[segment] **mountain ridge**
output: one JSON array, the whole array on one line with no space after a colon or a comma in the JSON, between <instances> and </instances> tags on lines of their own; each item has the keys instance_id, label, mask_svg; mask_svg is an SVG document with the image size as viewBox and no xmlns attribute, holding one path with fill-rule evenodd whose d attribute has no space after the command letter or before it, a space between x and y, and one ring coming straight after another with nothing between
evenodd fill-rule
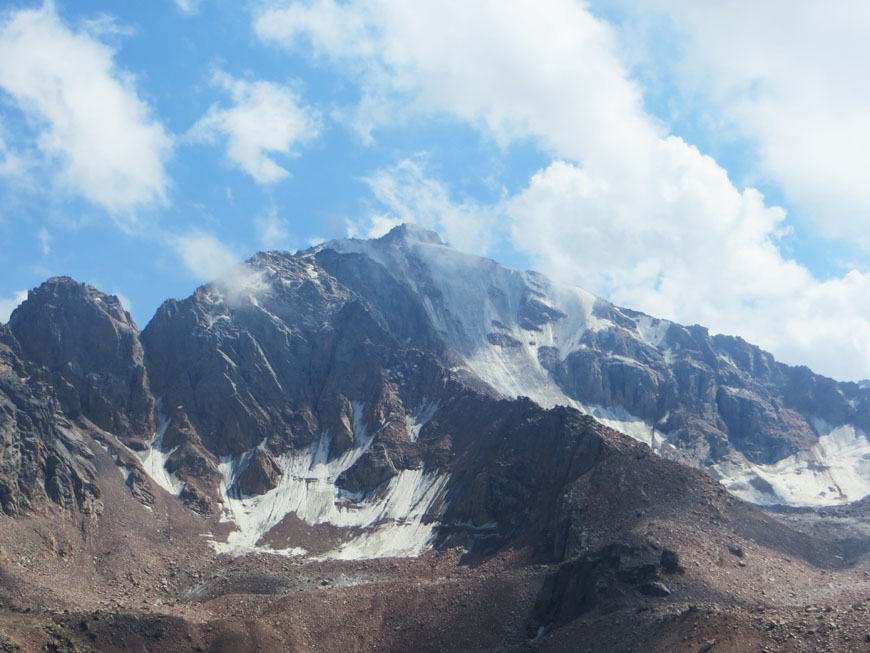
<instances>
[{"instance_id":1,"label":"mountain ridge","mask_svg":"<svg viewBox=\"0 0 870 653\"><path fill-rule=\"evenodd\" d=\"M767 513L739 499L714 478L716 465L733 464L760 496L769 495L746 455L747 442L731 441L715 384L746 382L743 406L768 401L782 426L783 405L808 398L803 432L781 439L782 452L797 456L837 441L836 455L861 471L860 428L846 423L861 408L837 384L809 375L781 388L782 370L759 349L610 305L583 291L450 249L433 236L408 227L377 241L342 241L295 253L259 252L233 276L200 287L187 299L166 301L141 333L117 300L69 278L53 278L34 291L0 331L0 634L55 648L90 642L105 650L209 648L435 650L566 650L581 640L599 650L653 650L681 640L697 651L700 632L740 651L803 632L804 602L830 607L826 641L848 651L862 625L850 606L865 599L868 537L867 501L827 500L833 507ZM679 401L683 377L697 391L675 406L648 399L670 378L676 389L662 401ZM818 478L827 473L818 456L806 455L795 467ZM625 409L649 406L652 425ZM768 628L758 621L759 610L781 624ZM749 411L747 424L767 423Z\"/></svg>"}]
</instances>

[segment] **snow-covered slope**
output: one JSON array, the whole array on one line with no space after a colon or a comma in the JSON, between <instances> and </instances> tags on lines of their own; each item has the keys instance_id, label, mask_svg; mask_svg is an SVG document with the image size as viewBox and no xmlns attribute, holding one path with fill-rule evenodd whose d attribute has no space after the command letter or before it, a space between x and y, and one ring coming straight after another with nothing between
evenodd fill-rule
<instances>
[{"instance_id":1,"label":"snow-covered slope","mask_svg":"<svg viewBox=\"0 0 870 653\"><path fill-rule=\"evenodd\" d=\"M558 404L579 406L575 400L566 395L538 360L541 348L555 348L563 359L580 345L578 340L586 330L596 331L612 325L610 321L596 317L592 311L598 298L585 290L555 283L537 273L506 268L490 260L458 251L431 237L431 233L407 224L402 238L386 241L352 239L330 242L323 246L345 253L353 252L363 254L383 265L396 279L409 285L419 297L433 326L448 347L461 356L468 368L506 397L527 396L547 408ZM649 336L662 338L653 328ZM548 312L561 317L553 320Z\"/></svg>"},{"instance_id":2,"label":"snow-covered slope","mask_svg":"<svg viewBox=\"0 0 870 653\"><path fill-rule=\"evenodd\" d=\"M224 520L233 523L236 528L225 542L214 542L216 550L224 553L241 554L256 551L265 551L293 556L308 554L304 548L296 547L280 550L257 545L261 538L291 513L311 526L327 524L344 529L353 529L353 536L322 556L326 558L353 559L414 556L420 554L432 540L435 521L422 522L428 513L437 511L448 475L428 472L422 468L400 471L375 498L348 495L337 487L336 481L340 474L350 469L370 447L376 434L367 433L362 421L363 406L353 406L353 427L356 445L339 456L330 456L330 436L326 432L306 450L280 456L281 477L277 487L263 494L243 496L234 488L236 479L244 469L252 452L241 456L226 456L219 465L224 478L220 488L224 503Z\"/></svg>"},{"instance_id":3,"label":"snow-covered slope","mask_svg":"<svg viewBox=\"0 0 870 653\"><path fill-rule=\"evenodd\" d=\"M506 268L490 260L457 251L441 242L437 235L412 225L403 225L379 240L335 240L312 250L331 249L344 254L360 254L382 265L397 282L407 285L419 299L434 330L465 367L505 397L527 396L543 406L569 405L592 414L602 422L650 445L657 452L707 468L737 495L756 502L801 505L826 505L858 500L870 493L864 430L847 420L867 421L867 390L852 384L838 384L803 370L780 365L769 355L736 338L712 337L701 327L688 328L614 306L581 289L556 283L537 273ZM820 408L813 392L835 396L836 409ZM824 424L831 413L840 417L837 425ZM849 445L833 433L849 433Z\"/></svg>"}]
</instances>

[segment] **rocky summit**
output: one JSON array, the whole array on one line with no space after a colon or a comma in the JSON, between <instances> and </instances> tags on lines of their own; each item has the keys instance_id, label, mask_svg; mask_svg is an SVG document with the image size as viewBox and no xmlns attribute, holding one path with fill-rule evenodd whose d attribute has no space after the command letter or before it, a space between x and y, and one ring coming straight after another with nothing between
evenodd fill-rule
<instances>
[{"instance_id":1,"label":"rocky summit","mask_svg":"<svg viewBox=\"0 0 870 653\"><path fill-rule=\"evenodd\" d=\"M335 240L298 253L264 252L183 300L167 300L141 333L115 297L62 276L33 289L0 332L0 650L342 650L644 651L865 650L870 602L870 389L784 365L750 343L619 308L585 291L454 250L435 234L407 224L376 240Z\"/></svg>"}]
</instances>

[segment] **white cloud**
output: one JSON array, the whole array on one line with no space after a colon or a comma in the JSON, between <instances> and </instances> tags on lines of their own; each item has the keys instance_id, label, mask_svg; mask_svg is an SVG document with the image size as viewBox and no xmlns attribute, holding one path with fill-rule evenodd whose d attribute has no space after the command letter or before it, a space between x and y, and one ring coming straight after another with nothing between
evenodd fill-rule
<instances>
[{"instance_id":1,"label":"white cloud","mask_svg":"<svg viewBox=\"0 0 870 653\"><path fill-rule=\"evenodd\" d=\"M302 105L297 94L288 87L264 81L251 82L234 78L222 72L216 72L213 83L229 93L234 103L231 108L221 108L215 104L191 129L188 136L192 141L211 142L219 137L226 138L226 155L229 160L262 184L274 183L288 177L288 171L277 163L272 155L292 156L294 147L315 137L319 131L319 119L313 110Z\"/></svg>"},{"instance_id":2,"label":"white cloud","mask_svg":"<svg viewBox=\"0 0 870 653\"><path fill-rule=\"evenodd\" d=\"M505 211L515 247L527 252L540 268L555 277L579 283L622 304L687 323L702 322L716 331L735 333L763 345L790 362L807 362L822 372L845 378L870 377L870 311L862 297L870 287L870 277L857 272L822 283L813 278L807 269L783 255L778 241L786 228L782 209L767 206L757 190L735 188L724 169L681 139L669 135L662 124L643 110L643 90L630 77L616 30L575 1L552 0L544 12L538 3L519 0L404 2L400 0L363 0L345 3L317 0L309 4L275 5L262 11L254 26L262 39L293 50L306 49L346 70L360 86L362 100L357 115L375 129L393 124L397 115L426 116L446 113L483 129L501 143L533 136L556 160L533 177L525 190L479 217L479 206L452 203L445 187L426 178L415 161L405 161L366 180L387 213L375 215L371 228L380 231L399 218L437 226L443 230L467 228L467 246L482 249L499 210Z\"/></svg>"},{"instance_id":3,"label":"white cloud","mask_svg":"<svg viewBox=\"0 0 870 653\"><path fill-rule=\"evenodd\" d=\"M37 235L37 238L39 242L41 251L42 251L43 255L47 255L51 253L51 244L52 236L48 230L44 227L41 227Z\"/></svg>"},{"instance_id":4,"label":"white cloud","mask_svg":"<svg viewBox=\"0 0 870 653\"><path fill-rule=\"evenodd\" d=\"M643 146L653 130L650 119L641 110L641 92L627 79L615 55L618 43L611 29L571 0L552 0L543 12L538 3L521 0L483 0L471 3L458 0L403 2L399 0L364 0L348 3L320 0L307 4L278 3L259 14L254 27L261 39L292 50L303 49L333 60L360 80L363 93L361 108L376 126L393 125L406 112L426 113L447 111L472 123L484 125L501 141L534 135L563 156L581 157L587 149L610 151L614 160ZM403 111L398 113L393 104L403 103Z\"/></svg>"},{"instance_id":5,"label":"white cloud","mask_svg":"<svg viewBox=\"0 0 870 653\"><path fill-rule=\"evenodd\" d=\"M687 323L701 323L717 332L737 334L769 350L786 362L806 364L822 373L849 379L870 377L870 309L864 299L870 291L870 276L854 271L841 278L819 283L803 266L784 257L777 245L777 236L784 214L776 208L767 208L756 191L737 192L711 159L705 177L703 167L689 170L680 187L665 188L658 199L641 189L634 195L592 180L581 167L558 161L534 176L528 187L506 204L514 230L514 244L532 255L535 267L553 276L581 284L623 306ZM687 155L678 151L688 146L674 139L658 161L665 168ZM668 220L655 219L656 214L668 213Z\"/></svg>"},{"instance_id":6,"label":"white cloud","mask_svg":"<svg viewBox=\"0 0 870 653\"><path fill-rule=\"evenodd\" d=\"M223 292L229 301L236 302L244 295L261 292L267 285L261 273L253 271L243 264L234 251L212 234L200 231L193 231L186 234L169 236L168 241L194 278L201 282L214 282L217 288Z\"/></svg>"},{"instance_id":7,"label":"white cloud","mask_svg":"<svg viewBox=\"0 0 870 653\"><path fill-rule=\"evenodd\" d=\"M241 260L232 250L213 235L205 232L194 231L184 235L169 237L170 243L195 279L206 282L219 278L229 270L234 268L240 264Z\"/></svg>"},{"instance_id":8,"label":"white cloud","mask_svg":"<svg viewBox=\"0 0 870 653\"><path fill-rule=\"evenodd\" d=\"M870 4L864 2L796 3L777 0L748 5L738 2L700 3L690 0L648 0L644 3L626 3L634 24L628 37L649 44L661 39L662 24L672 31L664 37L678 44L678 55L667 57L649 55L642 65L659 75L676 79L682 97L676 100L685 105L703 106L711 117L713 131L725 129L751 140L757 147L758 160L756 173L779 184L804 217L829 236L855 238L870 251L870 184L866 183L870 160L870 86L863 83L870 60Z\"/></svg>"},{"instance_id":9,"label":"white cloud","mask_svg":"<svg viewBox=\"0 0 870 653\"><path fill-rule=\"evenodd\" d=\"M135 208L165 202L168 182L163 163L171 153L172 139L160 124L151 117L148 106L138 97L132 77L115 66L113 50L86 33L74 31L65 26L48 3L40 9L7 13L0 24L0 87L11 96L40 132L36 145L44 159L43 164L49 167L63 186L114 213L123 225L132 225Z\"/></svg>"},{"instance_id":10,"label":"white cloud","mask_svg":"<svg viewBox=\"0 0 870 653\"><path fill-rule=\"evenodd\" d=\"M18 291L14 291L11 297L0 297L0 323L7 323L13 310L24 301L27 299L28 291L26 290L20 290Z\"/></svg>"}]
</instances>

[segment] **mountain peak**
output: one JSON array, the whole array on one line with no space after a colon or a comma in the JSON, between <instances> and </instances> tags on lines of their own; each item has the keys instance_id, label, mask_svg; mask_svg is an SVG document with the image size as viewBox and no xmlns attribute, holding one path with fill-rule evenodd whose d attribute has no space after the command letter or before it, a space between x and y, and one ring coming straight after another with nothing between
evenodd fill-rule
<instances>
[{"instance_id":1,"label":"mountain peak","mask_svg":"<svg viewBox=\"0 0 870 653\"><path fill-rule=\"evenodd\" d=\"M19 344L24 355L32 362L46 368L56 386L61 389L58 397L64 410L72 416L85 415L95 424L116 434L143 433L150 431L153 400L148 393L143 350L138 338L139 330L117 297L106 294L94 287L64 276L51 278L28 293L28 298L11 314L8 326Z\"/></svg>"},{"instance_id":2,"label":"mountain peak","mask_svg":"<svg viewBox=\"0 0 870 653\"><path fill-rule=\"evenodd\" d=\"M393 228L386 234L377 240L380 242L388 244L402 241L405 242L417 242L440 245L445 245L439 234L414 223L404 223Z\"/></svg>"},{"instance_id":3,"label":"mountain peak","mask_svg":"<svg viewBox=\"0 0 870 653\"><path fill-rule=\"evenodd\" d=\"M27 299L21 305L10 317L10 325L15 320L14 315L23 309L28 306L31 311L34 306L56 305L71 302L75 303L98 304L101 310L110 314L114 319L132 324L132 320L124 309L118 297L106 294L93 286L79 282L68 276L57 276L48 279L36 288L29 291Z\"/></svg>"}]
</instances>

